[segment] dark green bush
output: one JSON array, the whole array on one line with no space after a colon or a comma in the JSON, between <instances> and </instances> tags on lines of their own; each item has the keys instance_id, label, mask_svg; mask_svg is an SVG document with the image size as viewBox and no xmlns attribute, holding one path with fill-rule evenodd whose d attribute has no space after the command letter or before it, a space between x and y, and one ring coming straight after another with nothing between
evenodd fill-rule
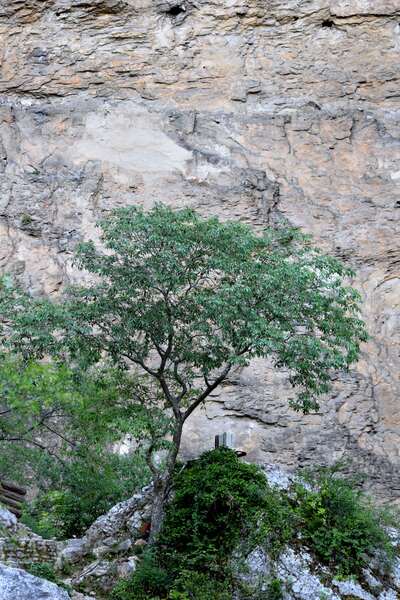
<instances>
[{"instance_id":1,"label":"dark green bush","mask_svg":"<svg viewBox=\"0 0 400 600\"><path fill-rule=\"evenodd\" d=\"M176 575L183 570L206 571L219 577L225 576L232 552L243 538L247 538L256 527L263 510L264 499L268 489L268 485L262 471L256 466L240 462L235 453L228 449L222 448L204 454L197 460L190 463L176 476L174 484L174 498L168 507L163 529L160 536L158 550L160 558L170 572Z\"/></svg>"},{"instance_id":2,"label":"dark green bush","mask_svg":"<svg viewBox=\"0 0 400 600\"><path fill-rule=\"evenodd\" d=\"M37 577L45 579L52 582L56 583L57 577L55 573L53 565L50 563L44 562L42 563L32 563L29 567L28 572L33 575Z\"/></svg>"},{"instance_id":3,"label":"dark green bush","mask_svg":"<svg viewBox=\"0 0 400 600\"><path fill-rule=\"evenodd\" d=\"M214 579L210 578L208 574L191 571L183 571L176 580L172 589L168 597L171 600L232 600L232 592L229 583L217 581Z\"/></svg>"}]
</instances>

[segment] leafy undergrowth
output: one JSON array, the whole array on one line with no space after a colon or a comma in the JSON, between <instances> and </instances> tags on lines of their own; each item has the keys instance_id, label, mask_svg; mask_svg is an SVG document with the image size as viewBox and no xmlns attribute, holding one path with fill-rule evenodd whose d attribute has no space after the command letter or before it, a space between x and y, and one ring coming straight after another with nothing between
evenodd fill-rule
<instances>
[{"instance_id":1,"label":"leafy undergrowth","mask_svg":"<svg viewBox=\"0 0 400 600\"><path fill-rule=\"evenodd\" d=\"M386 531L386 527L394 524L394 516L389 511L376 508L370 500L348 480L341 478L331 469L323 469L307 476L305 484L295 484L293 492L293 509L298 520L302 541L310 548L321 563L327 565L341 577L358 575L369 565L371 557L379 553L384 567L389 566L395 555L395 550Z\"/></svg>"},{"instance_id":2,"label":"leafy undergrowth","mask_svg":"<svg viewBox=\"0 0 400 600\"><path fill-rule=\"evenodd\" d=\"M329 566L332 573L340 577L358 576L374 556L380 556L380 562L388 566L393 558L394 551L384 527L390 523L390 516L374 507L368 499L349 482L333 471L325 469L308 476L307 481L295 483L287 492L270 487L260 467L240 462L235 453L228 449L222 448L205 454L197 460L189 463L175 476L174 497L168 507L164 526L156 547L151 553L146 553L135 572L129 580L119 582L112 592L111 600L231 600L233 591L240 589L241 597L256 600L281 600L284 584L272 573L259 589L252 589L240 575L241 555L243 570L246 556L257 547L261 547L275 560L288 544L305 547L321 564Z\"/></svg>"},{"instance_id":3,"label":"leafy undergrowth","mask_svg":"<svg viewBox=\"0 0 400 600\"><path fill-rule=\"evenodd\" d=\"M58 466L49 473L50 486L48 490L41 491L35 500L27 505L23 515L22 522L35 532L45 538L67 539L81 536L97 517L105 513L114 505L130 496L133 489L139 488L148 482L148 473L141 455L123 456L107 452L91 453L84 454L67 464L61 470Z\"/></svg>"}]
</instances>

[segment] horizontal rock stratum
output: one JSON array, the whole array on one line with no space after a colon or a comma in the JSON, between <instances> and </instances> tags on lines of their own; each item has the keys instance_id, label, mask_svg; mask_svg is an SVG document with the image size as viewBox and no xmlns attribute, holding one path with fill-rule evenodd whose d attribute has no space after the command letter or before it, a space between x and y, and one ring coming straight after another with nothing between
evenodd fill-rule
<instances>
[{"instance_id":1,"label":"horizontal rock stratum","mask_svg":"<svg viewBox=\"0 0 400 600\"><path fill-rule=\"evenodd\" d=\"M274 374L265 362L258 362L233 377L207 410L194 415L186 433L185 455L190 456L212 446L215 432L234 431L238 444L251 459L293 466L330 462L345 456L368 475L368 484L381 499L400 499L399 309L400 121L399 67L400 53L400 0L207 0L185 1L123 0L0 0L0 266L36 293L56 295L64 284L78 277L70 262L76 240L95 236L95 218L115 205L163 201L175 206L190 205L204 214L243 220L259 228L280 217L314 235L319 246L343 259L356 270L355 284L364 296L364 314L372 337L357 368L347 375L340 375L320 414L304 418L287 410L288 387L283 376Z\"/></svg>"}]
</instances>

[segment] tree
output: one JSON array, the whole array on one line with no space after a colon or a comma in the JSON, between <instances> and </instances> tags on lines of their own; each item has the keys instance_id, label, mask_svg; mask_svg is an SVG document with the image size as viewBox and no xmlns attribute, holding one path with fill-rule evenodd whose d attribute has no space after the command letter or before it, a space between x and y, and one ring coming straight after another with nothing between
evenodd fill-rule
<instances>
[{"instance_id":1,"label":"tree","mask_svg":"<svg viewBox=\"0 0 400 600\"><path fill-rule=\"evenodd\" d=\"M175 211L162 204L147 212L135 207L119 209L100 222L101 248L90 242L79 244L74 264L91 276L88 284L71 288L59 304L42 301L35 302L29 311L25 307L14 319L13 344L26 356L51 353L85 365L97 363L106 357L123 370L133 368L138 377L142 375L149 394L143 396L142 411L169 417L160 429L162 436L169 430L171 437L163 469L154 460L153 455L161 440L149 445L148 458L154 479L155 497L152 518L151 538L155 539L161 528L165 506L186 420L235 369L249 364L253 357L270 357L277 368L285 369L296 394L291 403L295 409L306 412L318 408L318 398L329 390L331 371L346 368L358 358L360 342L366 339L365 328L358 315L360 298L357 292L342 282L352 273L336 259L323 254L313 247L309 238L290 228L270 228L258 235L247 225L236 222L221 223L217 218L204 219L188 208Z\"/></svg>"}]
</instances>

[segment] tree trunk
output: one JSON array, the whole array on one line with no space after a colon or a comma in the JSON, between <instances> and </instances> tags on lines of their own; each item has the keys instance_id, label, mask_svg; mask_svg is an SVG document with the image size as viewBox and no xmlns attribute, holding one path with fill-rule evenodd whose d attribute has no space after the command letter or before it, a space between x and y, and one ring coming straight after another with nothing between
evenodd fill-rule
<instances>
[{"instance_id":1,"label":"tree trunk","mask_svg":"<svg viewBox=\"0 0 400 600\"><path fill-rule=\"evenodd\" d=\"M151 525L149 541L150 544L154 544L161 530L165 514L165 505L167 498L167 488L170 478L164 474L160 476L159 480L154 482L154 496L151 519Z\"/></svg>"},{"instance_id":2,"label":"tree trunk","mask_svg":"<svg viewBox=\"0 0 400 600\"><path fill-rule=\"evenodd\" d=\"M173 474L180 446L183 426L183 422L178 422L173 436L172 447L169 452L166 463L165 471L155 478L154 483L154 496L151 520L151 525L149 543L154 544L162 528L165 515L165 509L172 482Z\"/></svg>"}]
</instances>

